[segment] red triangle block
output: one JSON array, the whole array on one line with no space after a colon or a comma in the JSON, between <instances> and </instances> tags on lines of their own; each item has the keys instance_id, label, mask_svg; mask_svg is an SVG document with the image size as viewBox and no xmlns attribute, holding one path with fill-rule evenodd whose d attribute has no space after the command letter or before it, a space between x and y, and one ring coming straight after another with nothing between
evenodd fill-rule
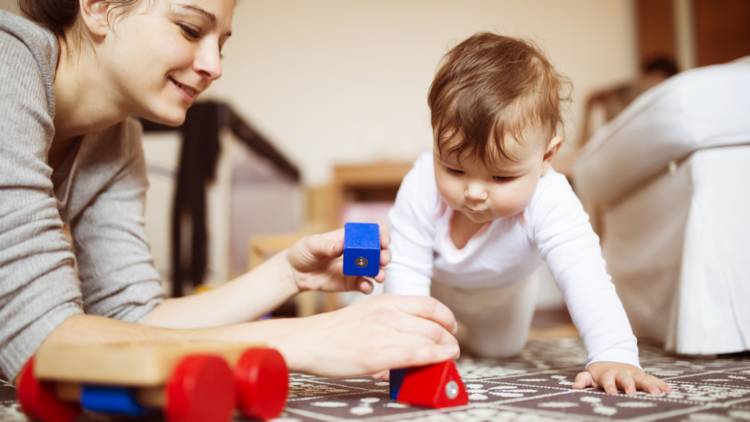
<instances>
[{"instance_id":1,"label":"red triangle block","mask_svg":"<svg viewBox=\"0 0 750 422\"><path fill-rule=\"evenodd\" d=\"M399 391L397 401L402 403L429 408L441 408L459 406L468 404L468 396L454 361L450 360L445 362L419 367L409 368Z\"/></svg>"}]
</instances>

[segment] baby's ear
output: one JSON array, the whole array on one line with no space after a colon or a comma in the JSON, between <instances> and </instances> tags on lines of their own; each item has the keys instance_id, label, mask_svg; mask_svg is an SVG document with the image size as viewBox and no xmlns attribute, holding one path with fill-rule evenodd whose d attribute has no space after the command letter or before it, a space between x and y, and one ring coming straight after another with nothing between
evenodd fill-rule
<instances>
[{"instance_id":1,"label":"baby's ear","mask_svg":"<svg viewBox=\"0 0 750 422\"><path fill-rule=\"evenodd\" d=\"M551 165L552 160L554 159L563 143L563 140L561 136L555 136L549 143L545 152L543 159L542 174L546 174L547 171Z\"/></svg>"},{"instance_id":2,"label":"baby's ear","mask_svg":"<svg viewBox=\"0 0 750 422\"><path fill-rule=\"evenodd\" d=\"M544 160L545 164L549 164L555 157L563 143L563 138L560 136L555 136L549 143L545 152L544 156Z\"/></svg>"}]
</instances>

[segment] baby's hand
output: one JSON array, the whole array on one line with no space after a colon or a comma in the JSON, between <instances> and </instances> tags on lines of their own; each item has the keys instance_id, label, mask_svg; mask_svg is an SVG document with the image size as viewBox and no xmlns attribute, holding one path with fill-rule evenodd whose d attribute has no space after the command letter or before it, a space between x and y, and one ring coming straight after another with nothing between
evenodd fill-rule
<instances>
[{"instance_id":1,"label":"baby's hand","mask_svg":"<svg viewBox=\"0 0 750 422\"><path fill-rule=\"evenodd\" d=\"M613 362L596 362L589 365L586 370L577 374L572 388L576 389L580 389L588 387L602 388L608 394L618 394L618 388L627 394L632 394L639 390L654 394L667 393L671 391L671 387L666 383L660 379L654 376L646 374L642 369L628 364Z\"/></svg>"}]
</instances>

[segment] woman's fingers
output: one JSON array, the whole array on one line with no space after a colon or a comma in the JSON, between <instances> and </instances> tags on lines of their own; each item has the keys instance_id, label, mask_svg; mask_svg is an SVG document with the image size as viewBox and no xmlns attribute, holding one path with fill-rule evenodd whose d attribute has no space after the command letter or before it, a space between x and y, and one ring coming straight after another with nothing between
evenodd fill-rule
<instances>
[{"instance_id":1,"label":"woman's fingers","mask_svg":"<svg viewBox=\"0 0 750 422\"><path fill-rule=\"evenodd\" d=\"M345 233L343 228L324 233L307 236L305 239L308 249L317 257L325 257L332 258L343 254ZM390 243L390 236L388 230L381 226L380 229L380 238L381 256L380 265L385 266L390 262L391 254L389 249Z\"/></svg>"},{"instance_id":2,"label":"woman's fingers","mask_svg":"<svg viewBox=\"0 0 750 422\"><path fill-rule=\"evenodd\" d=\"M361 292L365 294L371 294L374 289L374 282L372 278L368 277L361 277L358 283L358 290Z\"/></svg>"},{"instance_id":3,"label":"woman's fingers","mask_svg":"<svg viewBox=\"0 0 750 422\"><path fill-rule=\"evenodd\" d=\"M387 316L383 316L388 321L380 321L383 323L402 333L420 336L427 339L436 344L457 344L455 337L443 326L431 320L418 317L410 316L403 318L394 319Z\"/></svg>"},{"instance_id":4,"label":"woman's fingers","mask_svg":"<svg viewBox=\"0 0 750 422\"><path fill-rule=\"evenodd\" d=\"M447 344L437 345L423 342L410 335L396 336L411 340L405 340L399 344L381 349L374 355L369 358L373 360L367 364L375 365L378 368L402 368L426 365L457 358L459 354L459 349L457 344Z\"/></svg>"},{"instance_id":5,"label":"woman's fingers","mask_svg":"<svg viewBox=\"0 0 750 422\"><path fill-rule=\"evenodd\" d=\"M390 244L390 234L388 229L384 226L379 226L380 235L381 249L386 250L389 248Z\"/></svg>"},{"instance_id":6,"label":"woman's fingers","mask_svg":"<svg viewBox=\"0 0 750 422\"><path fill-rule=\"evenodd\" d=\"M397 309L412 315L431 320L441 325L452 334L456 334L458 327L454 314L449 308L434 298L426 296L391 296L385 295L381 296L386 300L392 300Z\"/></svg>"},{"instance_id":7,"label":"woman's fingers","mask_svg":"<svg viewBox=\"0 0 750 422\"><path fill-rule=\"evenodd\" d=\"M341 255L343 248L343 229L335 231L321 234L317 234L306 236L294 244L288 251L290 264L298 271L304 272L315 271L323 269L328 265L329 261Z\"/></svg>"},{"instance_id":8,"label":"woman's fingers","mask_svg":"<svg viewBox=\"0 0 750 422\"><path fill-rule=\"evenodd\" d=\"M341 229L336 230L320 234L310 236L310 248L316 257L325 258L333 258L337 257L343 253L344 245L344 230Z\"/></svg>"},{"instance_id":9,"label":"woman's fingers","mask_svg":"<svg viewBox=\"0 0 750 422\"><path fill-rule=\"evenodd\" d=\"M371 326L378 327L389 333L412 336L428 344L457 344L457 341L450 331L443 325L433 319L423 317L413 312L406 312L397 307L390 306L382 307L378 306L374 312L367 313L363 319L364 323ZM380 305L383 301L375 300L372 304ZM397 299L410 299L410 297L403 296Z\"/></svg>"},{"instance_id":10,"label":"woman's fingers","mask_svg":"<svg viewBox=\"0 0 750 422\"><path fill-rule=\"evenodd\" d=\"M389 379L389 374L390 376L389 370L383 370L372 374L372 378L376 380L383 381L388 381Z\"/></svg>"},{"instance_id":11,"label":"woman's fingers","mask_svg":"<svg viewBox=\"0 0 750 422\"><path fill-rule=\"evenodd\" d=\"M381 268L386 266L391 262L392 256L391 251L388 249L382 249L380 252L380 264Z\"/></svg>"}]
</instances>

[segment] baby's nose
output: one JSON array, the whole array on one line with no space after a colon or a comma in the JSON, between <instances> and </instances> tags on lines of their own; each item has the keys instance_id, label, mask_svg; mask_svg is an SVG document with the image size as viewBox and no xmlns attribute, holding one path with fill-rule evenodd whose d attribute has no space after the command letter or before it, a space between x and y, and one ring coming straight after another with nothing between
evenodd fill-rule
<instances>
[{"instance_id":1,"label":"baby's nose","mask_svg":"<svg viewBox=\"0 0 750 422\"><path fill-rule=\"evenodd\" d=\"M469 184L465 192L465 198L470 200L477 201L483 201L487 199L488 195L485 189L484 189L478 184Z\"/></svg>"}]
</instances>

